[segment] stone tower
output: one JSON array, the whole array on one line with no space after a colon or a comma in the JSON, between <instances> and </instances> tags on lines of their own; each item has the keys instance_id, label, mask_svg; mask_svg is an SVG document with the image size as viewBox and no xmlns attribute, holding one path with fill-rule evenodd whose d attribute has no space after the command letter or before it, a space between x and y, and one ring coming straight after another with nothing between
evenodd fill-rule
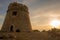
<instances>
[{"instance_id":1,"label":"stone tower","mask_svg":"<svg viewBox=\"0 0 60 40\"><path fill-rule=\"evenodd\" d=\"M28 9L27 6L16 2L12 3L8 6L8 8L5 20L4 21L1 31L8 32L28 32L32 31L30 22Z\"/></svg>"}]
</instances>

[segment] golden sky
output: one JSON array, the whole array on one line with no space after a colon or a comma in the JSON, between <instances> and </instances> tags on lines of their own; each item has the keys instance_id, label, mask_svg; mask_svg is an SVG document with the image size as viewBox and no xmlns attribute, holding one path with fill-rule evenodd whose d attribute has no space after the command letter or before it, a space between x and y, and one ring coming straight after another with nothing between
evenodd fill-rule
<instances>
[{"instance_id":1,"label":"golden sky","mask_svg":"<svg viewBox=\"0 0 60 40\"><path fill-rule=\"evenodd\" d=\"M49 26L50 22L50 21L55 19L60 20L60 0L18 0L17 1L18 2L24 4L28 6L30 15L30 19L32 27L32 29L45 30L43 29L48 30L52 27ZM6 13L7 8L9 4L10 3L15 1L17 0L14 0L0 0L0 26L3 24Z\"/></svg>"}]
</instances>

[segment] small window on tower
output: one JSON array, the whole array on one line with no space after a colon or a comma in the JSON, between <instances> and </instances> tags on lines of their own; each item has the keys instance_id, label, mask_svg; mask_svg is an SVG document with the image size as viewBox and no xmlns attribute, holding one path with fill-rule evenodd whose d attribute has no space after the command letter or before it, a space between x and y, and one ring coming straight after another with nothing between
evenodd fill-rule
<instances>
[{"instance_id":1,"label":"small window on tower","mask_svg":"<svg viewBox=\"0 0 60 40\"><path fill-rule=\"evenodd\" d=\"M15 16L17 15L17 12L15 10L12 15Z\"/></svg>"}]
</instances>

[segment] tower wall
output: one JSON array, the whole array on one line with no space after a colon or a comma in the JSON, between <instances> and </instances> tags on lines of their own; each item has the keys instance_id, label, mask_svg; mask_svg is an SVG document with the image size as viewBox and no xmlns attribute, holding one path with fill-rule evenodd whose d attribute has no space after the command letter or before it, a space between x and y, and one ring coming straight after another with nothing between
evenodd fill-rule
<instances>
[{"instance_id":1,"label":"tower wall","mask_svg":"<svg viewBox=\"0 0 60 40\"><path fill-rule=\"evenodd\" d=\"M26 5L25 7L25 5L14 2L15 3L11 3L8 8L5 20L3 24L1 32L2 31L11 32L9 31L16 32L25 32L32 31L30 22L28 9Z\"/></svg>"}]
</instances>

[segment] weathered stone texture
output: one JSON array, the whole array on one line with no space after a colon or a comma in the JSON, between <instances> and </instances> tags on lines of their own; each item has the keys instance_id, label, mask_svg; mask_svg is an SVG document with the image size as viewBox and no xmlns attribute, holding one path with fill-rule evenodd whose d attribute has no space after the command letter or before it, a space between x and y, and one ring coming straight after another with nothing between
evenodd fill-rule
<instances>
[{"instance_id":1,"label":"weathered stone texture","mask_svg":"<svg viewBox=\"0 0 60 40\"><path fill-rule=\"evenodd\" d=\"M25 5L14 2L15 3L11 3L8 8L6 17L1 31L5 31L9 32L10 31L10 27L13 26L13 28L12 28L14 32L18 29L19 30L22 32L26 31L24 32L31 31L32 31L30 22L28 9L26 5L25 7ZM27 9L27 10L26 11L26 9Z\"/></svg>"}]
</instances>

